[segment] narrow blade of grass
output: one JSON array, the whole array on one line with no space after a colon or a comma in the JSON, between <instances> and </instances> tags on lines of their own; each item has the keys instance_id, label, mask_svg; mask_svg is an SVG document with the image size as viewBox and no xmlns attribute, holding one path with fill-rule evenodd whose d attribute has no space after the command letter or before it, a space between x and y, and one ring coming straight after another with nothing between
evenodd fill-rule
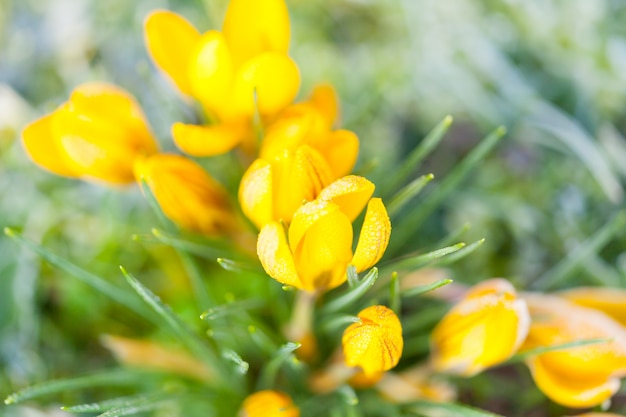
<instances>
[{"instance_id":1,"label":"narrow blade of grass","mask_svg":"<svg viewBox=\"0 0 626 417\"><path fill-rule=\"evenodd\" d=\"M177 335L180 339L188 348L192 352L212 369L218 372L220 379L224 380L227 374L224 369L222 363L213 350L207 344L202 342L196 334L166 305L148 289L122 267L120 268L129 284L139 295L154 311L161 319L163 324L167 325L172 332ZM232 380L232 378L226 378L226 380Z\"/></svg>"},{"instance_id":2,"label":"narrow blade of grass","mask_svg":"<svg viewBox=\"0 0 626 417\"><path fill-rule=\"evenodd\" d=\"M353 303L365 294L375 283L378 277L378 269L374 266L368 273L359 284L342 295L327 303L321 310L324 313L329 313L337 311Z\"/></svg>"},{"instance_id":3,"label":"narrow blade of grass","mask_svg":"<svg viewBox=\"0 0 626 417\"><path fill-rule=\"evenodd\" d=\"M146 411L150 411L160 409L171 403L174 400L170 398L164 400L154 401L147 403L143 402L140 404L131 405L123 407L115 408L109 410L103 413L98 415L97 417L120 417L138 414Z\"/></svg>"},{"instance_id":4,"label":"narrow blade of grass","mask_svg":"<svg viewBox=\"0 0 626 417\"><path fill-rule=\"evenodd\" d=\"M412 297L424 294L435 290L439 288L449 284L454 281L450 279L442 279L430 284L414 287L410 289L405 290L401 292L402 297Z\"/></svg>"},{"instance_id":5,"label":"narrow blade of grass","mask_svg":"<svg viewBox=\"0 0 626 417\"><path fill-rule=\"evenodd\" d=\"M115 370L106 372L74 378L61 380L54 380L31 386L11 394L3 401L7 405L14 404L52 394L76 390L107 386L135 386L149 378L154 378L154 373L125 370Z\"/></svg>"},{"instance_id":6,"label":"narrow blade of grass","mask_svg":"<svg viewBox=\"0 0 626 417\"><path fill-rule=\"evenodd\" d=\"M409 270L414 270L442 257L455 253L465 247L465 243L461 242L454 245L438 249L428 253L394 261L393 261L388 265L383 265L383 273L386 271Z\"/></svg>"},{"instance_id":7,"label":"narrow blade of grass","mask_svg":"<svg viewBox=\"0 0 626 417\"><path fill-rule=\"evenodd\" d=\"M389 297L390 301L389 304L391 309L398 315L400 315L401 305L400 281L397 273L393 272L391 276L390 288L390 292Z\"/></svg>"},{"instance_id":8,"label":"narrow blade of grass","mask_svg":"<svg viewBox=\"0 0 626 417\"><path fill-rule=\"evenodd\" d=\"M461 416L466 417L503 417L503 416L482 410L467 406L453 403L443 403L427 401L417 401L419 402L412 403L408 410L418 414L419 416L430 417L457 417Z\"/></svg>"},{"instance_id":9,"label":"narrow blade of grass","mask_svg":"<svg viewBox=\"0 0 626 417\"><path fill-rule=\"evenodd\" d=\"M265 272L260 265L256 265L230 259L222 258L217 258L217 262L221 267L227 271L239 273L242 272L253 272L259 274L265 274Z\"/></svg>"},{"instance_id":10,"label":"narrow blade of grass","mask_svg":"<svg viewBox=\"0 0 626 417\"><path fill-rule=\"evenodd\" d=\"M394 192L417 168L424 158L430 154L439 143L453 122L453 118L448 114L431 132L430 131L424 139L408 156L391 176L387 184L383 187L388 195Z\"/></svg>"},{"instance_id":11,"label":"narrow blade of grass","mask_svg":"<svg viewBox=\"0 0 626 417\"><path fill-rule=\"evenodd\" d=\"M258 379L257 388L260 389L267 389L273 386L280 369L287 360L293 356L293 352L302 345L299 343L288 342L280 347L262 370Z\"/></svg>"},{"instance_id":12,"label":"narrow blade of grass","mask_svg":"<svg viewBox=\"0 0 626 417\"><path fill-rule=\"evenodd\" d=\"M530 357L549 352L560 351L578 347L596 344L607 343L611 342L614 339L608 338L593 338L595 339L590 339L571 342L544 347L541 347L533 349L516 354L505 363L514 363L523 361Z\"/></svg>"},{"instance_id":13,"label":"narrow blade of grass","mask_svg":"<svg viewBox=\"0 0 626 417\"><path fill-rule=\"evenodd\" d=\"M426 174L412 181L395 194L387 205L387 209L390 217L394 218L406 204L410 202L413 198L417 196L427 184L434 179L434 174Z\"/></svg>"},{"instance_id":14,"label":"narrow blade of grass","mask_svg":"<svg viewBox=\"0 0 626 417\"><path fill-rule=\"evenodd\" d=\"M141 394L110 399L94 403L82 404L78 405L61 407L61 410L72 413L101 413L116 408L128 407L130 406L152 402L163 397L164 393L162 391L157 393Z\"/></svg>"},{"instance_id":15,"label":"narrow blade of grass","mask_svg":"<svg viewBox=\"0 0 626 417\"><path fill-rule=\"evenodd\" d=\"M446 175L437 188L425 198L420 206L414 211L405 216L399 221L392 235L390 244L387 252L394 253L404 246L418 228L426 219L441 203L469 174L495 146L506 133L506 129L502 126L496 129L480 142L451 172Z\"/></svg>"},{"instance_id":16,"label":"narrow blade of grass","mask_svg":"<svg viewBox=\"0 0 626 417\"><path fill-rule=\"evenodd\" d=\"M160 224L169 232L177 231L177 226L170 220L166 217L152 191L147 183L144 178L141 178L139 182L143 194L148 201L149 205L157 217Z\"/></svg>"},{"instance_id":17,"label":"narrow blade of grass","mask_svg":"<svg viewBox=\"0 0 626 417\"><path fill-rule=\"evenodd\" d=\"M85 283L97 291L105 295L114 301L125 306L141 316L155 323L153 314L142 304L140 299L136 298L133 294L126 291L112 284L108 281L83 269L67 260L51 252L42 246L25 238L15 231L9 228L5 228L4 233L19 245L32 251L54 266Z\"/></svg>"},{"instance_id":18,"label":"narrow blade of grass","mask_svg":"<svg viewBox=\"0 0 626 417\"><path fill-rule=\"evenodd\" d=\"M579 267L584 262L591 256L599 251L618 233L622 233L626 224L626 212L618 212L591 237L577 247L565 258L553 268L531 283L531 287L544 290L551 289L558 285Z\"/></svg>"},{"instance_id":19,"label":"narrow blade of grass","mask_svg":"<svg viewBox=\"0 0 626 417\"><path fill-rule=\"evenodd\" d=\"M212 244L204 244L189 241L175 237L169 233L153 227L152 232L153 236L159 241L178 250L184 251L201 257L207 259L213 260L219 257L227 255L230 252L218 243Z\"/></svg>"},{"instance_id":20,"label":"narrow blade of grass","mask_svg":"<svg viewBox=\"0 0 626 417\"><path fill-rule=\"evenodd\" d=\"M444 265L448 265L456 262L472 253L477 249L482 246L486 239L483 238L466 246L462 248L458 251L444 258L438 260L434 263L439 266Z\"/></svg>"}]
</instances>

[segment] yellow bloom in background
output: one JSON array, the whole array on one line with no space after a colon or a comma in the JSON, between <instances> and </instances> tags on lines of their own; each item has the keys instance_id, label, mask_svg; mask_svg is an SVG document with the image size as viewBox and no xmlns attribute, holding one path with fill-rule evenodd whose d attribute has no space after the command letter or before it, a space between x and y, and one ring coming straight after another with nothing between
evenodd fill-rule
<instances>
[{"instance_id":1,"label":"yellow bloom in background","mask_svg":"<svg viewBox=\"0 0 626 417\"><path fill-rule=\"evenodd\" d=\"M201 34L183 17L168 11L155 11L147 17L145 24L145 37L147 49L158 67L166 73L183 94L191 95L201 103L206 112L216 123L208 126L197 126L180 123L174 124L173 135L177 146L183 151L196 156L207 156L219 154L227 151L253 136L251 121L257 110L262 118L271 119L294 100L300 85L300 75L296 63L287 55L290 33L288 12L284 0L232 0L229 4L222 33L214 30Z\"/></svg>"},{"instance_id":2,"label":"yellow bloom in background","mask_svg":"<svg viewBox=\"0 0 626 417\"><path fill-rule=\"evenodd\" d=\"M135 173L138 181L144 180L147 184L164 213L172 221L184 229L209 235L222 234L235 230L237 226L236 218L230 205L226 191L197 163L185 157L171 154L158 154L138 161L135 165Z\"/></svg>"},{"instance_id":3,"label":"yellow bloom in background","mask_svg":"<svg viewBox=\"0 0 626 417\"><path fill-rule=\"evenodd\" d=\"M137 158L153 154L158 151L158 145L147 125L143 112L132 96L121 88L105 83L86 83L73 90L68 101L53 112L28 125L23 132L22 137L25 150L33 161L43 168L61 176L85 179L93 179L113 184L127 184L134 181L133 164Z\"/></svg>"},{"instance_id":4,"label":"yellow bloom in background","mask_svg":"<svg viewBox=\"0 0 626 417\"><path fill-rule=\"evenodd\" d=\"M327 291L340 285L347 280L346 271L348 265L353 264L358 272L366 270L378 262L383 255L389 241L391 226L385 207L380 198L371 198L375 186L363 177L353 176L346 176L332 183L322 191L317 199L302 206L296 211L286 233L284 224L274 221L261 228L257 244L257 253L265 270L271 277L284 284L308 291ZM356 250L352 252L353 238L352 222L367 204L367 209Z\"/></svg>"},{"instance_id":5,"label":"yellow bloom in background","mask_svg":"<svg viewBox=\"0 0 626 417\"><path fill-rule=\"evenodd\" d=\"M390 309L381 305L375 305L365 309L358 313L359 322L351 324L343 333L342 342L346 366L361 366L366 376L373 376L396 366L402 354L403 346L402 329L400 321L395 313Z\"/></svg>"},{"instance_id":6,"label":"yellow bloom in background","mask_svg":"<svg viewBox=\"0 0 626 417\"><path fill-rule=\"evenodd\" d=\"M626 327L626 290L620 288L580 287L560 292L556 295L566 299L574 304L599 310L608 315Z\"/></svg>"},{"instance_id":7,"label":"yellow bloom in background","mask_svg":"<svg viewBox=\"0 0 626 417\"><path fill-rule=\"evenodd\" d=\"M239 413L239 417L299 417L300 413L299 408L293 404L292 399L286 394L278 391L270 390L263 390L250 395L244 401Z\"/></svg>"},{"instance_id":8,"label":"yellow bloom in background","mask_svg":"<svg viewBox=\"0 0 626 417\"><path fill-rule=\"evenodd\" d=\"M304 202L314 200L325 186L329 185L334 179L327 162L316 150L307 146L301 146L294 150L284 149L281 153L266 159L257 159L248 169L240 182L239 195L239 201L243 212L260 230L265 224L280 220L289 223L295 212Z\"/></svg>"},{"instance_id":9,"label":"yellow bloom in background","mask_svg":"<svg viewBox=\"0 0 626 417\"><path fill-rule=\"evenodd\" d=\"M553 346L592 339L610 339L610 341L591 344L543 353L526 360L533 377L539 389L555 402L569 407L584 408L601 404L608 399L619 389L620 383L619 378L626 375L626 329L602 312L592 309L578 306L555 296L530 294L525 296L532 318L529 334L523 346L524 350Z\"/></svg>"},{"instance_id":10,"label":"yellow bloom in background","mask_svg":"<svg viewBox=\"0 0 626 417\"><path fill-rule=\"evenodd\" d=\"M528 332L530 319L525 301L517 298L515 290L509 282L503 279L491 279L472 287L461 301L455 305L437 325L431 335L431 360L435 370L464 376L472 376L486 368L499 364L511 357L522 343Z\"/></svg>"},{"instance_id":11,"label":"yellow bloom in background","mask_svg":"<svg viewBox=\"0 0 626 417\"><path fill-rule=\"evenodd\" d=\"M277 120L268 127L261 148L260 157L266 159L280 153L285 149L294 149L302 145L307 145L317 150L329 163L334 178L339 178L350 173L356 162L359 150L359 139L353 132L346 130L340 130L332 131L332 127L337 117L338 107L334 91L329 85L322 85L315 88L311 96L307 101L289 106L282 112Z\"/></svg>"}]
</instances>

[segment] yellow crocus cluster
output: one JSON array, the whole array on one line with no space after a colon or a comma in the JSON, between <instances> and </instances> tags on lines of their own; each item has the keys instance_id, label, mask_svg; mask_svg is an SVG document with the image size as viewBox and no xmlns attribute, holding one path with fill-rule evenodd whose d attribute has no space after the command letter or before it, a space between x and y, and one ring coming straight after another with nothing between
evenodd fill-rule
<instances>
[{"instance_id":1,"label":"yellow crocus cluster","mask_svg":"<svg viewBox=\"0 0 626 417\"><path fill-rule=\"evenodd\" d=\"M626 376L626 329L618 320L626 316L623 290L610 290L613 294L605 298L608 290L592 290L576 289L564 292L560 296L532 293L517 296L511 284L502 279L487 280L470 289L461 301L457 303L435 328L431 336L432 355L431 361L435 370L469 377L487 368L504 362L519 351L528 356L526 362L539 389L555 402L573 408L586 408L601 404L610 398L619 388L621 378Z\"/></svg>"},{"instance_id":2,"label":"yellow crocus cluster","mask_svg":"<svg viewBox=\"0 0 626 417\"><path fill-rule=\"evenodd\" d=\"M195 156L210 156L225 152L244 142L250 145L254 132L252 122L257 111L263 120L270 120L294 100L300 85L300 75L296 64L288 55L290 29L287 8L283 0L233 0L229 3L222 31L210 30L202 34L183 17L172 12L163 10L152 12L145 21L145 37L147 49L158 67L169 76L183 94L191 96L198 100L213 123L205 126L176 123L172 129L174 141L181 150Z\"/></svg>"}]
</instances>

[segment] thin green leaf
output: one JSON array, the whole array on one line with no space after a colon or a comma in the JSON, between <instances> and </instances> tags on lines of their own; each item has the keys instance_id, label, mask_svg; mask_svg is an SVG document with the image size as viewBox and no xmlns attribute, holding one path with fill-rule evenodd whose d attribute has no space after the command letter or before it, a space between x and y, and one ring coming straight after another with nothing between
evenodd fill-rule
<instances>
[{"instance_id":1,"label":"thin green leaf","mask_svg":"<svg viewBox=\"0 0 626 417\"><path fill-rule=\"evenodd\" d=\"M262 370L258 379L257 386L258 389L267 389L273 387L279 370L289 359L293 357L293 352L302 345L299 343L288 342L280 347Z\"/></svg>"},{"instance_id":2,"label":"thin green leaf","mask_svg":"<svg viewBox=\"0 0 626 417\"><path fill-rule=\"evenodd\" d=\"M129 284L139 295L157 314L161 319L162 323L167 325L172 332L177 335L180 339L196 356L204 361L210 368L219 372L223 380L227 374L224 369L221 361L210 347L205 343L176 315L172 312L170 308L166 305L146 287L120 266L121 270ZM233 378L225 378L229 381Z\"/></svg>"},{"instance_id":3,"label":"thin green leaf","mask_svg":"<svg viewBox=\"0 0 626 417\"><path fill-rule=\"evenodd\" d=\"M321 328L323 332L328 333L334 332L337 328L350 326L350 324L362 322L359 317L352 315L341 315L322 321Z\"/></svg>"},{"instance_id":4,"label":"thin green leaf","mask_svg":"<svg viewBox=\"0 0 626 417\"><path fill-rule=\"evenodd\" d=\"M225 359L235 364L238 372L243 375L246 374L249 368L249 363L243 360L239 354L232 350L228 349L223 351L222 356Z\"/></svg>"},{"instance_id":5,"label":"thin green leaf","mask_svg":"<svg viewBox=\"0 0 626 417\"><path fill-rule=\"evenodd\" d=\"M378 277L378 268L373 267L359 284L342 295L327 303L321 310L325 314L337 311L353 303L365 294L375 283Z\"/></svg>"},{"instance_id":6,"label":"thin green leaf","mask_svg":"<svg viewBox=\"0 0 626 417\"><path fill-rule=\"evenodd\" d=\"M111 409L103 413L98 415L97 417L120 417L138 414L146 411L150 411L160 409L172 403L173 399L165 399L167 400L154 401L147 403L133 405Z\"/></svg>"},{"instance_id":7,"label":"thin green leaf","mask_svg":"<svg viewBox=\"0 0 626 417\"><path fill-rule=\"evenodd\" d=\"M400 315L401 306L400 283L397 272L393 272L391 276L390 291L390 307L396 314Z\"/></svg>"},{"instance_id":8,"label":"thin green leaf","mask_svg":"<svg viewBox=\"0 0 626 417\"><path fill-rule=\"evenodd\" d=\"M265 274L265 272L260 265L255 265L229 259L223 258L217 258L217 263L224 269L228 271L233 272L239 273L247 271L261 274Z\"/></svg>"},{"instance_id":9,"label":"thin green leaf","mask_svg":"<svg viewBox=\"0 0 626 417\"><path fill-rule=\"evenodd\" d=\"M435 244L435 247L443 247L451 245L454 242L458 241L471 227L470 223L465 223L459 229L454 230Z\"/></svg>"},{"instance_id":10,"label":"thin green leaf","mask_svg":"<svg viewBox=\"0 0 626 417\"><path fill-rule=\"evenodd\" d=\"M338 395L341 397L344 403L350 406L355 406L359 404L359 400L356 393L352 387L348 385L341 385L337 390Z\"/></svg>"},{"instance_id":11,"label":"thin green leaf","mask_svg":"<svg viewBox=\"0 0 626 417\"><path fill-rule=\"evenodd\" d=\"M5 404L16 404L23 401L38 398L46 395L75 390L106 386L135 386L149 378L154 378L154 373L124 370L116 370L112 371L69 379L49 381L25 388L8 396L4 401Z\"/></svg>"},{"instance_id":12,"label":"thin green leaf","mask_svg":"<svg viewBox=\"0 0 626 417\"><path fill-rule=\"evenodd\" d=\"M390 244L387 252L394 253L404 246L418 228L426 219L441 203L449 194L457 188L462 181L468 177L469 172L477 166L482 160L495 146L506 133L506 129L502 126L496 129L485 138L449 173L445 177L436 189L426 197L418 208L397 221L397 225L392 235Z\"/></svg>"},{"instance_id":13,"label":"thin green leaf","mask_svg":"<svg viewBox=\"0 0 626 417\"><path fill-rule=\"evenodd\" d=\"M350 288L354 288L357 284L358 286L359 280L358 274L356 271L356 267L352 265L349 265L347 269L347 279L349 287Z\"/></svg>"},{"instance_id":14,"label":"thin green leaf","mask_svg":"<svg viewBox=\"0 0 626 417\"><path fill-rule=\"evenodd\" d=\"M218 318L230 315L239 314L243 311L262 307L266 303L261 299L247 299L245 300L230 302L207 310L200 315L200 319L205 320L214 320Z\"/></svg>"},{"instance_id":15,"label":"thin green leaf","mask_svg":"<svg viewBox=\"0 0 626 417\"><path fill-rule=\"evenodd\" d=\"M73 276L116 302L129 308L139 315L149 320L154 322L154 315L142 304L140 300L131 294L112 284L108 281L77 266L69 261L64 259L38 244L25 238L15 231L9 228L4 228L4 234L20 245L32 251L54 266Z\"/></svg>"},{"instance_id":16,"label":"thin green leaf","mask_svg":"<svg viewBox=\"0 0 626 417\"><path fill-rule=\"evenodd\" d=\"M549 352L560 351L583 346L605 343L609 343L614 340L611 338L592 338L594 339L589 339L542 347L532 349L516 354L505 363L514 363L523 361L530 357Z\"/></svg>"},{"instance_id":17,"label":"thin green leaf","mask_svg":"<svg viewBox=\"0 0 626 417\"><path fill-rule=\"evenodd\" d=\"M153 402L163 397L164 393L159 391L158 393L142 394L122 397L105 400L100 402L60 407L64 411L74 413L85 413L89 412L93 413L97 412L101 413L114 408L119 408L133 406Z\"/></svg>"},{"instance_id":18,"label":"thin green leaf","mask_svg":"<svg viewBox=\"0 0 626 417\"><path fill-rule=\"evenodd\" d=\"M449 114L432 130L408 156L395 171L391 176L387 183L383 188L391 193L399 187L418 167L425 157L429 155L439 143L453 122L453 119Z\"/></svg>"},{"instance_id":19,"label":"thin green leaf","mask_svg":"<svg viewBox=\"0 0 626 417\"><path fill-rule=\"evenodd\" d=\"M434 179L434 174L427 174L417 178L409 183L393 196L387 205L387 209L390 217L394 218L406 204L410 202L413 198L417 196L428 183Z\"/></svg>"},{"instance_id":20,"label":"thin green leaf","mask_svg":"<svg viewBox=\"0 0 626 417\"><path fill-rule=\"evenodd\" d=\"M460 417L503 417L503 416L482 410L467 406L453 403L445 403L426 401L419 401L411 404L407 409L422 416L429 417Z\"/></svg>"},{"instance_id":21,"label":"thin green leaf","mask_svg":"<svg viewBox=\"0 0 626 417\"><path fill-rule=\"evenodd\" d=\"M402 291L401 295L404 297L412 297L424 294L449 284L454 281L450 279L442 279L433 283L419 286L415 287Z\"/></svg>"},{"instance_id":22,"label":"thin green leaf","mask_svg":"<svg viewBox=\"0 0 626 417\"><path fill-rule=\"evenodd\" d=\"M224 256L230 252L219 242L198 243L178 238L166 232L153 227L152 232L153 236L160 242L179 250L187 252L201 257L206 259L213 260L221 256Z\"/></svg>"},{"instance_id":23,"label":"thin green leaf","mask_svg":"<svg viewBox=\"0 0 626 417\"><path fill-rule=\"evenodd\" d=\"M409 270L414 270L442 257L455 253L465 247L465 242L461 242L454 245L438 249L425 254L391 261L390 264L383 266L383 275L386 271Z\"/></svg>"},{"instance_id":24,"label":"thin green leaf","mask_svg":"<svg viewBox=\"0 0 626 417\"><path fill-rule=\"evenodd\" d=\"M592 236L573 250L558 264L531 283L532 288L550 289L558 285L579 267L584 262L592 255L599 252L616 234L622 233L626 224L626 212L621 212L617 213Z\"/></svg>"},{"instance_id":25,"label":"thin green leaf","mask_svg":"<svg viewBox=\"0 0 626 417\"><path fill-rule=\"evenodd\" d=\"M448 265L456 262L472 253L481 246L485 242L484 238L470 244L466 246L455 253L451 254L444 258L440 259L435 262L436 265Z\"/></svg>"},{"instance_id":26,"label":"thin green leaf","mask_svg":"<svg viewBox=\"0 0 626 417\"><path fill-rule=\"evenodd\" d=\"M173 232L178 230L177 226L170 220L167 217L162 210L158 201L154 195L151 189L144 178L141 178L139 182L143 194L146 198L150 206L156 215L160 224L168 231Z\"/></svg>"}]
</instances>

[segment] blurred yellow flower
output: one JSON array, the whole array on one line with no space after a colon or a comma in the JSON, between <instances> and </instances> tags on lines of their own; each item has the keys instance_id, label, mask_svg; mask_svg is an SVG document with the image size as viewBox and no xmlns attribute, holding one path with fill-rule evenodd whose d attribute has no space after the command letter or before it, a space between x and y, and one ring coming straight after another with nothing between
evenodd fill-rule
<instances>
[{"instance_id":1,"label":"blurred yellow flower","mask_svg":"<svg viewBox=\"0 0 626 417\"><path fill-rule=\"evenodd\" d=\"M515 290L509 282L503 279L491 279L472 287L461 301L452 308L434 329L431 335L431 360L435 370L465 376L472 376L486 368L500 363L511 357L522 343L528 332L530 318L525 302L517 298Z\"/></svg>"},{"instance_id":2,"label":"blurred yellow flower","mask_svg":"<svg viewBox=\"0 0 626 417\"><path fill-rule=\"evenodd\" d=\"M343 333L342 342L346 366L358 366L362 368L366 376L372 377L397 365L402 354L403 346L402 329L400 321L395 313L390 309L381 305L375 305L367 308L358 313L359 322L351 324Z\"/></svg>"},{"instance_id":3,"label":"blurred yellow flower","mask_svg":"<svg viewBox=\"0 0 626 417\"><path fill-rule=\"evenodd\" d=\"M93 179L113 184L126 184L134 181L133 166L136 158L153 154L158 151L158 145L148 127L141 109L130 94L118 87L103 83L86 83L74 89L68 101L53 112L28 125L24 130L22 136L24 147L31 159L41 167L59 175L76 178Z\"/></svg>"},{"instance_id":4,"label":"blurred yellow flower","mask_svg":"<svg viewBox=\"0 0 626 417\"><path fill-rule=\"evenodd\" d=\"M296 63L287 55L290 33L288 12L284 0L231 0L227 11L222 33L214 30L201 34L184 18L172 12L161 10L151 13L145 21L145 39L147 48L157 66L169 76L183 94L194 96L202 105L207 113L217 124L205 126L198 126L176 123L173 127L174 140L180 149L195 156L208 156L225 152L253 136L251 121L257 110L262 118L270 119L294 100L300 85L300 75Z\"/></svg>"},{"instance_id":5,"label":"blurred yellow flower","mask_svg":"<svg viewBox=\"0 0 626 417\"><path fill-rule=\"evenodd\" d=\"M295 213L286 233L284 225L276 221L269 223L262 228L257 241L257 253L265 270L271 277L284 284L308 291L327 291L340 285L347 280L346 271L348 265L353 264L359 272L371 267L382 257L389 241L391 226L385 207L380 198L371 198L375 186L365 178L356 176L346 176L332 183L322 191L317 199L301 206ZM352 253L353 235L352 223L367 204L367 209L356 250Z\"/></svg>"},{"instance_id":6,"label":"blurred yellow flower","mask_svg":"<svg viewBox=\"0 0 626 417\"><path fill-rule=\"evenodd\" d=\"M522 348L525 350L559 345L592 339L605 338L609 341L585 345L547 352L532 357L526 361L535 382L541 391L554 401L565 406L576 408L591 407L602 403L611 397L618 389L620 385L619 378L626 375L626 330L618 323L600 311L578 306L555 296L530 294L525 297L531 313L532 321L527 339Z\"/></svg>"},{"instance_id":7,"label":"blurred yellow flower","mask_svg":"<svg viewBox=\"0 0 626 417\"><path fill-rule=\"evenodd\" d=\"M278 391L270 390L264 390L252 394L245 399L239 413L239 417L299 417L300 413L299 408L294 405L290 397L286 394Z\"/></svg>"},{"instance_id":8,"label":"blurred yellow flower","mask_svg":"<svg viewBox=\"0 0 626 417\"><path fill-rule=\"evenodd\" d=\"M608 315L626 327L626 290L621 288L593 287L578 287L558 293L559 296L578 305L599 310Z\"/></svg>"},{"instance_id":9,"label":"blurred yellow flower","mask_svg":"<svg viewBox=\"0 0 626 417\"><path fill-rule=\"evenodd\" d=\"M166 216L184 229L209 235L222 234L235 230L238 226L237 220L230 205L226 191L199 165L195 162L182 156L170 154L158 154L150 157L138 160L135 165L135 173L138 181L144 180L149 187L155 198Z\"/></svg>"}]
</instances>

